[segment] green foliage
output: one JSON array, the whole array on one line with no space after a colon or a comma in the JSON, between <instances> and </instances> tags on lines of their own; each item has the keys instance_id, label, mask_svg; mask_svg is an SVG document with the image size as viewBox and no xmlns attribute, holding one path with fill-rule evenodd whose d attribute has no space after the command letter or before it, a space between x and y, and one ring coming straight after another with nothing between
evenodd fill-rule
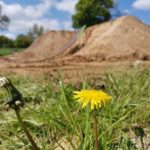
<instances>
[{"instance_id":1,"label":"green foliage","mask_svg":"<svg viewBox=\"0 0 150 150\"><path fill-rule=\"evenodd\" d=\"M0 48L3 48L3 51L5 47L6 48L13 49L13 48L17 49L20 48L18 49L22 48L26 48L30 46L32 44L33 40L29 35L27 35L21 34L17 36L15 40L13 40L3 35L0 36Z\"/></svg>"},{"instance_id":2,"label":"green foliage","mask_svg":"<svg viewBox=\"0 0 150 150\"><path fill-rule=\"evenodd\" d=\"M18 35L15 41L15 46L18 48L26 48L30 46L32 42L32 40L29 36L21 34L19 35Z\"/></svg>"},{"instance_id":3,"label":"green foliage","mask_svg":"<svg viewBox=\"0 0 150 150\"><path fill-rule=\"evenodd\" d=\"M55 80L47 77L46 81L40 80L37 81L32 79L15 76L10 76L13 82L26 98L24 99L25 105L21 112L24 119L24 122L32 133L41 149L54 149L58 146L65 150L64 145L60 141L65 139L67 144L71 145L74 149L93 150L94 140L92 128L93 124L91 116L91 110L87 108L81 110L81 106L72 98L73 92L76 88L76 85L72 84L64 84L61 78ZM149 101L150 97L150 70L146 70L142 71L136 71L118 74L106 74L104 77L104 81L107 85L106 92L110 94L113 98L110 104L104 108L97 111L99 123L98 124L99 138L100 146L102 150L114 150L118 149L129 150L136 150L138 149L131 139L130 135L130 131L135 123L150 130L149 125L150 120L149 116L150 112L150 105ZM16 120L15 116L13 112L8 112L0 111L0 149L31 149L29 144ZM91 85L89 81L83 82L80 87L82 89L96 88L97 85ZM1 91L0 94L1 104L3 101L4 97L7 98L5 91Z\"/></svg>"},{"instance_id":4,"label":"green foliage","mask_svg":"<svg viewBox=\"0 0 150 150\"><path fill-rule=\"evenodd\" d=\"M21 34L17 36L15 40L13 40L5 36L4 35L0 36L0 48L3 48L4 51L4 48L13 48L11 49L16 48L16 49L21 48L26 48L30 46L33 41L31 37L30 39L30 37L26 35Z\"/></svg>"},{"instance_id":5,"label":"green foliage","mask_svg":"<svg viewBox=\"0 0 150 150\"><path fill-rule=\"evenodd\" d=\"M0 48L3 48L1 47L5 48L10 47L10 48L14 48L15 47L14 42L13 40L7 37L2 35L1 37L0 35Z\"/></svg>"},{"instance_id":6,"label":"green foliage","mask_svg":"<svg viewBox=\"0 0 150 150\"><path fill-rule=\"evenodd\" d=\"M113 1L111 0L79 0L79 1L76 5L76 11L75 15L72 16L73 22L73 27L75 28L79 28L85 25L88 27L102 22L107 21L111 18L111 15L108 9L113 7Z\"/></svg>"}]
</instances>

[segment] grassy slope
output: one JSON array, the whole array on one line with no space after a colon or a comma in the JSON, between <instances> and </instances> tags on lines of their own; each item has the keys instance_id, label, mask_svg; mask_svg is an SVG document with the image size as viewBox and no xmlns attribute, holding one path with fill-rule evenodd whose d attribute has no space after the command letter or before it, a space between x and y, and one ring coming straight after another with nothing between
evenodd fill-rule
<instances>
[{"instance_id":1,"label":"grassy slope","mask_svg":"<svg viewBox=\"0 0 150 150\"><path fill-rule=\"evenodd\" d=\"M0 48L0 56L4 56L12 54L14 52L14 48ZM17 48L15 52L18 52L23 50L24 49L19 49Z\"/></svg>"},{"instance_id":2,"label":"grassy slope","mask_svg":"<svg viewBox=\"0 0 150 150\"><path fill-rule=\"evenodd\" d=\"M78 149L93 150L94 140L93 142L92 118L92 112L88 109L81 109L80 105L72 99L72 94L75 89L76 91L76 86L71 84L69 85L64 85L59 78L53 81L48 78L46 82L42 81L34 81L31 79L13 76L11 78L20 91L23 93L26 98L26 105L22 110L22 114L28 127L34 136L38 144L43 150L55 149L58 142L62 137L66 137L72 147L78 147ZM105 75L104 80L107 85L106 91L113 97L112 102L104 109L98 110L99 126L99 138L101 145L101 149L106 150L115 150L119 148L125 150L129 149L133 150L136 149L132 142L131 136L134 131L132 127L136 124L144 129L150 130L150 70L145 70L143 71L133 71L129 73L117 74L109 74ZM6 112L0 110L0 149L20 150L23 147L29 149L29 144L16 120L15 114L12 111ZM90 85L87 81L83 82L80 88L97 88L94 84ZM6 93L3 91L0 96L2 100ZM75 139L79 139L78 144L74 145ZM96 79L94 83L98 82Z\"/></svg>"}]
</instances>

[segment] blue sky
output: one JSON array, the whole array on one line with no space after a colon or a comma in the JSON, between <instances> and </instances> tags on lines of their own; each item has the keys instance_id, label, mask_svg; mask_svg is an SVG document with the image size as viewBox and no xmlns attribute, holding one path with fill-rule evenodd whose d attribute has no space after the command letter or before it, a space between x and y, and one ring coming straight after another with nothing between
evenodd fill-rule
<instances>
[{"instance_id":1,"label":"blue sky","mask_svg":"<svg viewBox=\"0 0 150 150\"><path fill-rule=\"evenodd\" d=\"M0 0L0 4L1 4L3 8L2 12L8 16L11 20L8 31L0 31L0 35L4 34L5 35L12 38L15 38L17 34L24 33L28 32L29 30L35 23L41 25L46 29L44 30L73 30L72 27L71 17L75 11L74 7L78 0ZM117 2L117 7L123 14L132 15L137 17L141 20L147 24L150 24L150 18L148 14L150 13L150 0L116 0Z\"/></svg>"},{"instance_id":2,"label":"blue sky","mask_svg":"<svg viewBox=\"0 0 150 150\"><path fill-rule=\"evenodd\" d=\"M141 20L145 23L150 25L150 14L149 16L150 10L150 0L117 0L118 4L119 11L120 9L123 12L125 12L129 14L130 15L131 15L135 16Z\"/></svg>"}]
</instances>

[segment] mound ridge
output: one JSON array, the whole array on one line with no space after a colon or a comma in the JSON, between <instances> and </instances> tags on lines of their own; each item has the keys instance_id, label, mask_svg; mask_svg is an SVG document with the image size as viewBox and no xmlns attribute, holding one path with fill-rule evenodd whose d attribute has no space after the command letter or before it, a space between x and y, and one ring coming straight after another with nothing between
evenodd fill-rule
<instances>
[{"instance_id":1,"label":"mound ridge","mask_svg":"<svg viewBox=\"0 0 150 150\"><path fill-rule=\"evenodd\" d=\"M93 26L88 28L87 29L71 48L64 53L68 55L72 54L75 56L79 56L94 60L117 60L115 61L122 59L126 60L127 59L140 59L145 60L150 59L150 26L145 25L145 24L136 18L131 16L124 16L114 21L107 22L102 24Z\"/></svg>"}]
</instances>

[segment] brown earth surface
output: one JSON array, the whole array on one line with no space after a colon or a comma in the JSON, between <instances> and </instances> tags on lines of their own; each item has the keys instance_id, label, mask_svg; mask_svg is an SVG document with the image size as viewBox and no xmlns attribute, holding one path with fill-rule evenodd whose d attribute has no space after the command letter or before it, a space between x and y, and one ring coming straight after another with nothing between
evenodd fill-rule
<instances>
[{"instance_id":1,"label":"brown earth surface","mask_svg":"<svg viewBox=\"0 0 150 150\"><path fill-rule=\"evenodd\" d=\"M105 72L105 70L117 70L124 69L128 66L135 66L141 64L149 66L150 54L150 26L146 25L142 22L136 18L131 16L124 16L112 21L111 21L98 25L92 26L81 32L61 31L50 31L45 33L34 42L29 48L22 52L14 54L10 56L0 58L0 73L6 72L26 74L39 74L48 73L52 74L58 70L62 70L66 72L66 76L68 74L72 77L79 72L84 72L84 74L99 72Z\"/></svg>"},{"instance_id":2,"label":"brown earth surface","mask_svg":"<svg viewBox=\"0 0 150 150\"><path fill-rule=\"evenodd\" d=\"M68 48L68 54L72 54L72 53L76 56L80 56L85 57L88 59L99 61L105 60L109 61L130 60L134 60L138 59L143 60L149 60L150 58L150 26L148 26L143 23L139 20L134 17L130 16L125 16L113 21L107 22L100 25L93 26L87 29L81 37L69 50Z\"/></svg>"}]
</instances>

